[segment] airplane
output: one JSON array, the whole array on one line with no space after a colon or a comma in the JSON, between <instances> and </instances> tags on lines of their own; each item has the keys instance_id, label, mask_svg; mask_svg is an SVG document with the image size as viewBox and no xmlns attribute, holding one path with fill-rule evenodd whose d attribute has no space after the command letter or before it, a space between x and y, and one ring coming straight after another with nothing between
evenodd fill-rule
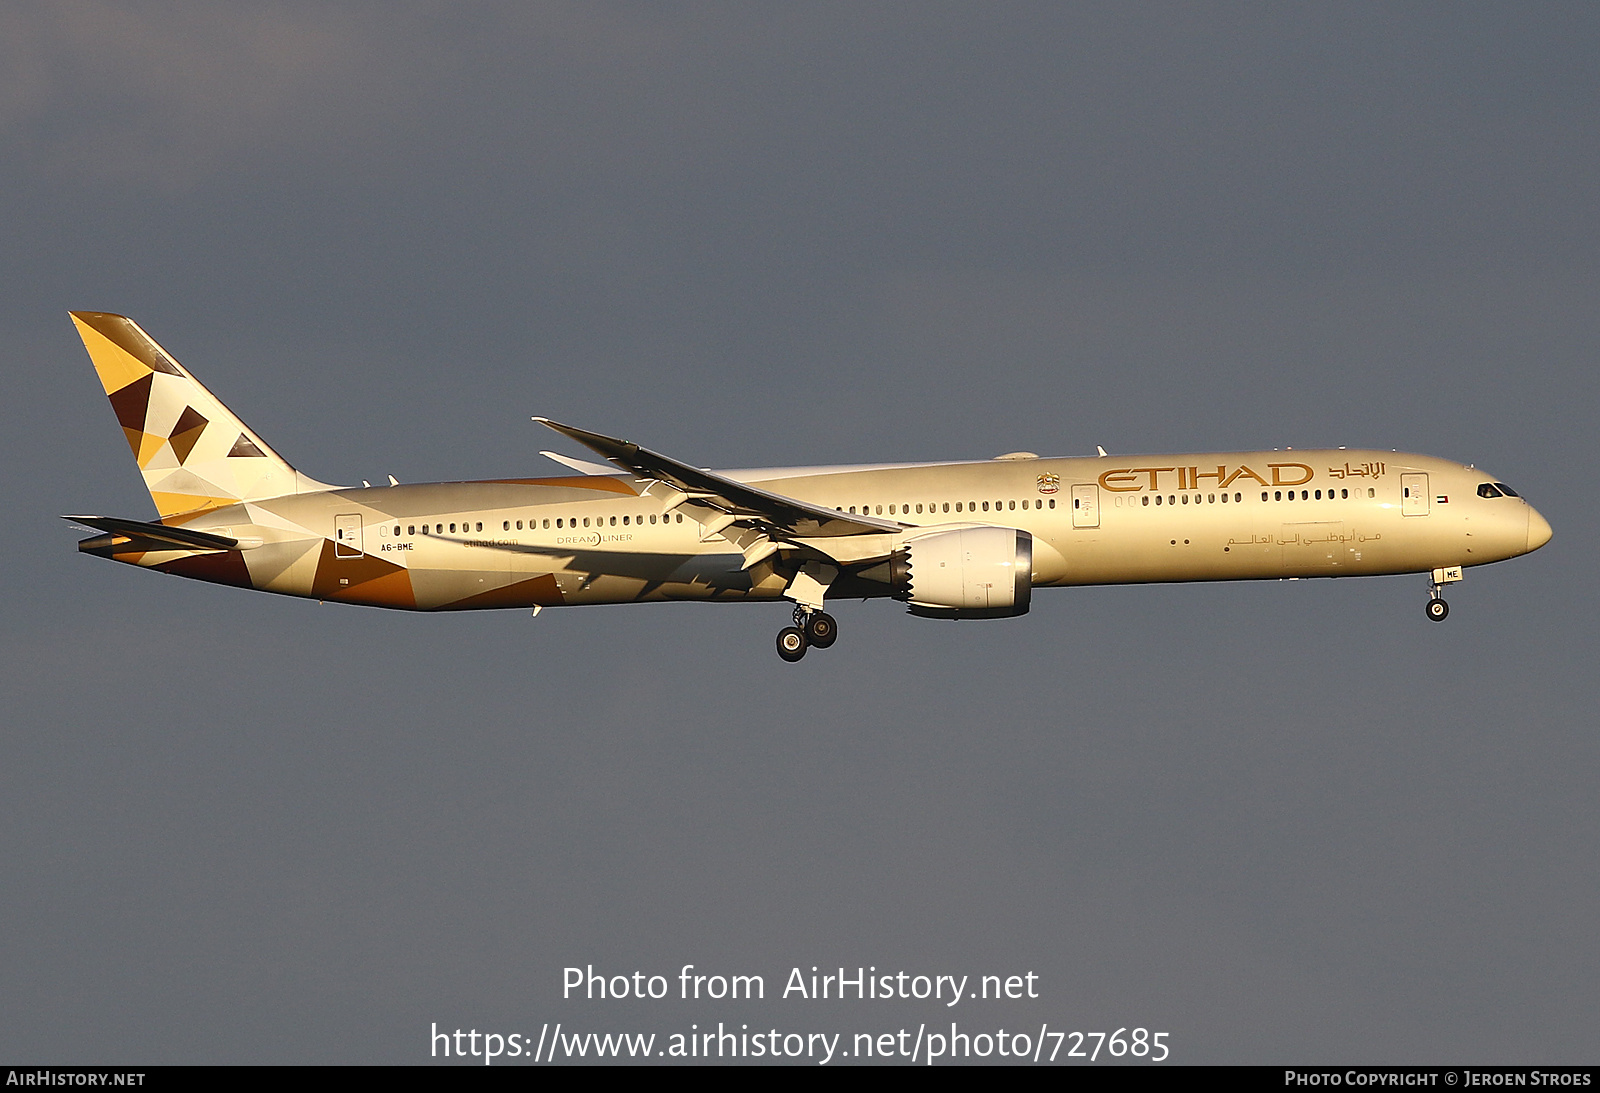
<instances>
[{"instance_id":1,"label":"airplane","mask_svg":"<svg viewBox=\"0 0 1600 1093\"><path fill-rule=\"evenodd\" d=\"M1049 458L1016 451L989 460L710 471L625 441L537 416L532 419L604 457L605 465L544 451L564 469L560 475L465 482L338 486L312 479L289 464L129 318L114 313L70 312L159 512L155 521L81 515L63 517L100 533L77 544L83 553L198 580L326 601L423 612L679 601L788 603L794 616L777 636L777 653L790 663L835 643L838 623L824 609L831 598L894 599L925 619L998 619L1028 613L1034 588L1106 584L1428 574L1427 618L1442 622L1450 611L1441 591L1471 568L1530 553L1550 541L1551 524L1496 476L1453 461L1381 450L1288 449L1123 457Z\"/></svg>"}]
</instances>

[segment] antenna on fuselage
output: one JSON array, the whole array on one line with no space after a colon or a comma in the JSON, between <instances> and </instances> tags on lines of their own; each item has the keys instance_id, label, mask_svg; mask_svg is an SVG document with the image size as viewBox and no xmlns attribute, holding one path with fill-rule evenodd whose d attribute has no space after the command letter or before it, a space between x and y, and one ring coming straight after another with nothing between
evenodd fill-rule
<instances>
[{"instance_id":1,"label":"antenna on fuselage","mask_svg":"<svg viewBox=\"0 0 1600 1093\"><path fill-rule=\"evenodd\" d=\"M1107 457L1108 454L1102 446L1098 445L1096 446L1097 452L1098 457Z\"/></svg>"}]
</instances>

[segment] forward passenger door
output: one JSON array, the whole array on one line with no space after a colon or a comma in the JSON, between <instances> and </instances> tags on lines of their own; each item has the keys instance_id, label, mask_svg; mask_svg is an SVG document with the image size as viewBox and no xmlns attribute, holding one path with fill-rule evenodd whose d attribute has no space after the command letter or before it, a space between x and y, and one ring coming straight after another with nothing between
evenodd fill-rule
<instances>
[{"instance_id":1,"label":"forward passenger door","mask_svg":"<svg viewBox=\"0 0 1600 1093\"><path fill-rule=\"evenodd\" d=\"M1099 528L1098 510L1098 485L1094 483L1073 485L1072 490L1072 520L1074 528Z\"/></svg>"},{"instance_id":2,"label":"forward passenger door","mask_svg":"<svg viewBox=\"0 0 1600 1093\"><path fill-rule=\"evenodd\" d=\"M1424 473L1401 474L1402 494L1402 514L1408 516L1429 515L1428 475Z\"/></svg>"}]
</instances>

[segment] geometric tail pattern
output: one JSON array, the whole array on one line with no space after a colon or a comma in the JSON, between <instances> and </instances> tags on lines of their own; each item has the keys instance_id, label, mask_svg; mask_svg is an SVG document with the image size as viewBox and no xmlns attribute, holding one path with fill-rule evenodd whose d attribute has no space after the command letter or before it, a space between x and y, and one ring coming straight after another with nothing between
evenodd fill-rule
<instances>
[{"instance_id":1,"label":"geometric tail pattern","mask_svg":"<svg viewBox=\"0 0 1600 1093\"><path fill-rule=\"evenodd\" d=\"M299 474L131 320L124 316L95 312L71 312L73 318L162 519L199 513L243 501L253 501L327 487Z\"/></svg>"}]
</instances>

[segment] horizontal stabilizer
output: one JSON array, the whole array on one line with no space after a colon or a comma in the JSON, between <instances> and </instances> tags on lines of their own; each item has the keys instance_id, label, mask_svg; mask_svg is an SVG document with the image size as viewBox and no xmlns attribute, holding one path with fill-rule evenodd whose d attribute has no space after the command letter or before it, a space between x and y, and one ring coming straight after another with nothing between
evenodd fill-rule
<instances>
[{"instance_id":1,"label":"horizontal stabilizer","mask_svg":"<svg viewBox=\"0 0 1600 1093\"><path fill-rule=\"evenodd\" d=\"M239 544L238 539L195 530L127 519L96 516L68 515L61 518L101 531L134 539L142 539L165 544L181 549L208 550L231 550Z\"/></svg>"}]
</instances>

